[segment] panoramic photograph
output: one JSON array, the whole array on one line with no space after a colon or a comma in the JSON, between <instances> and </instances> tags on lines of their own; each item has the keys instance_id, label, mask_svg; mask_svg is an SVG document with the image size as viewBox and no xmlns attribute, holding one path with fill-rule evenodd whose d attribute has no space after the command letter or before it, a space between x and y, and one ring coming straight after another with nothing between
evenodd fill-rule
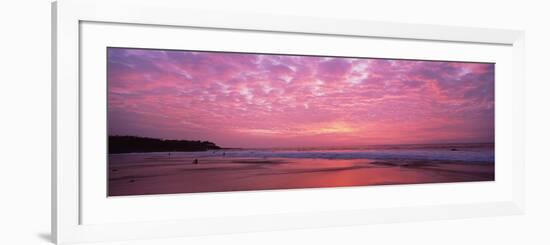
<instances>
[{"instance_id":1,"label":"panoramic photograph","mask_svg":"<svg viewBox=\"0 0 550 245\"><path fill-rule=\"evenodd\" d=\"M343 57L291 54L276 54L107 47L107 148L108 196L247 191L412 184L495 181L495 63L395 59L360 57Z\"/></svg>"}]
</instances>

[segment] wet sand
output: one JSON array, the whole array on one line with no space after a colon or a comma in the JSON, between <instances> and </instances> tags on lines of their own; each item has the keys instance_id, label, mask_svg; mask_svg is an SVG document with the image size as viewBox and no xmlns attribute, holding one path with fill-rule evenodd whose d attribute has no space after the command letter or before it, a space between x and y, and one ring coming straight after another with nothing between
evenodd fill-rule
<instances>
[{"instance_id":1,"label":"wet sand","mask_svg":"<svg viewBox=\"0 0 550 245\"><path fill-rule=\"evenodd\" d=\"M463 182L476 181L494 181L494 163L429 160L381 160L359 159L318 159L278 158L245 158L216 156L199 158L197 164L192 163L195 158L188 157L161 155L121 154L110 154L109 159L108 179L109 177L108 190L109 196L211 192L283 189L333 187L431 183Z\"/></svg>"}]
</instances>

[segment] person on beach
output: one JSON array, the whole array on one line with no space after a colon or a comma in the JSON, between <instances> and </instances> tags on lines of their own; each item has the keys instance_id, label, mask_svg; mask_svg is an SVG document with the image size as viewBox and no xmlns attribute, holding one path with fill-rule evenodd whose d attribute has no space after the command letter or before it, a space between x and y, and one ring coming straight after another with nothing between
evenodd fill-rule
<instances>
[{"instance_id":1,"label":"person on beach","mask_svg":"<svg viewBox=\"0 0 550 245\"><path fill-rule=\"evenodd\" d=\"M193 162L193 164L198 164L198 159L194 159Z\"/></svg>"}]
</instances>

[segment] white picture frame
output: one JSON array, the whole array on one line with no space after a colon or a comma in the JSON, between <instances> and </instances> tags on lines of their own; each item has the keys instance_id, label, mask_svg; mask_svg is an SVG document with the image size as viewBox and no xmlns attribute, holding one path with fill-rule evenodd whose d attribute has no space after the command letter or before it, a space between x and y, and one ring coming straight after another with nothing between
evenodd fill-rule
<instances>
[{"instance_id":1,"label":"white picture frame","mask_svg":"<svg viewBox=\"0 0 550 245\"><path fill-rule=\"evenodd\" d=\"M524 212L524 67L524 32L517 30L505 30L367 21L267 15L251 13L199 11L186 8L186 3L180 1L120 0L60 0L52 4L52 188L52 237L57 244L85 242L161 238L191 235L301 228L443 219L520 214ZM271 209L262 214L242 215L220 215L169 220L110 222L87 224L82 222L83 197L82 178L84 170L81 165L82 119L81 94L85 92L80 85L82 64L82 23L107 23L219 30L236 30L249 32L288 33L306 35L429 41L452 44L459 43L505 46L510 50L510 69L506 74L510 81L507 93L497 97L497 109L500 102L509 106L505 112L511 121L505 133L509 142L509 176L504 194L489 201L464 200L460 202L429 205L402 205L383 208L347 208L340 210L315 210L311 212L277 212ZM332 193L347 192L343 189L333 189ZM379 191L390 192L390 187ZM420 188L415 185L404 188ZM182 198L173 195L173 199Z\"/></svg>"}]
</instances>

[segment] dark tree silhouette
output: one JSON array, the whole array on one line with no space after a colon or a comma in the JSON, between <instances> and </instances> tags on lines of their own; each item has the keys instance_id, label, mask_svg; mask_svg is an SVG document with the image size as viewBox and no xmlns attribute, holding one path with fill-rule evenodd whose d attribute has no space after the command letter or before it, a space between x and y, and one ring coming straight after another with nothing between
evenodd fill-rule
<instances>
[{"instance_id":1,"label":"dark tree silhouette","mask_svg":"<svg viewBox=\"0 0 550 245\"><path fill-rule=\"evenodd\" d=\"M199 141L177 140L169 140L132 136L108 136L108 153L126 153L149 152L161 152L184 151L204 151L218 149L222 148L213 143L208 141Z\"/></svg>"}]
</instances>

